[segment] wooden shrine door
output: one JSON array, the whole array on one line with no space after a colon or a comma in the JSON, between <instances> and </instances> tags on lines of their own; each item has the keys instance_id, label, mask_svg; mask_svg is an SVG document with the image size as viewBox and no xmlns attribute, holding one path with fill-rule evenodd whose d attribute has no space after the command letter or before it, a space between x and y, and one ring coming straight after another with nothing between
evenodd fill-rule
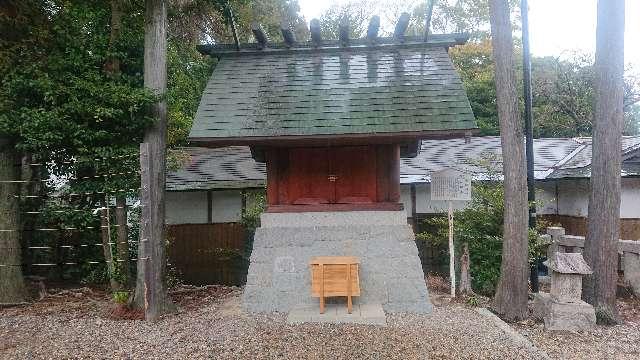
<instances>
[{"instance_id":1,"label":"wooden shrine door","mask_svg":"<svg viewBox=\"0 0 640 360\"><path fill-rule=\"evenodd\" d=\"M321 204L332 204L336 203L349 204L371 203L376 202L376 152L374 147L368 146L350 146L348 147L320 148L294 148L289 150L288 189L288 199L290 204L298 205Z\"/></svg>"}]
</instances>

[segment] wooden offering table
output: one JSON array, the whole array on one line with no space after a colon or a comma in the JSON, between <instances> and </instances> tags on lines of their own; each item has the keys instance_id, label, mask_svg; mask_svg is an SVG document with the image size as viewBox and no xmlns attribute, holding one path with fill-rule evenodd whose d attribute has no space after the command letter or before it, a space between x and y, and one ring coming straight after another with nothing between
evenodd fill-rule
<instances>
[{"instance_id":1,"label":"wooden offering table","mask_svg":"<svg viewBox=\"0 0 640 360\"><path fill-rule=\"evenodd\" d=\"M348 313L352 313L352 296L360 296L359 277L359 260L357 257L343 256L328 256L326 257L315 257L310 261L312 284L312 297L320 297L320 314L324 313L324 297L347 296L347 303Z\"/></svg>"}]
</instances>

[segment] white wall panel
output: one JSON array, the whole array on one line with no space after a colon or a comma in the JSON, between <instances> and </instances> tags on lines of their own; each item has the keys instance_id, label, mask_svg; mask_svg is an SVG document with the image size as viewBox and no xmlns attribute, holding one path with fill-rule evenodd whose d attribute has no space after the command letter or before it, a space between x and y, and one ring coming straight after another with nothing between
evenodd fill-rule
<instances>
[{"instance_id":1,"label":"white wall panel","mask_svg":"<svg viewBox=\"0 0 640 360\"><path fill-rule=\"evenodd\" d=\"M556 191L556 181L550 181L548 182L536 182L536 201L538 205L536 210L538 215L556 214L558 209L557 210Z\"/></svg>"},{"instance_id":2,"label":"white wall panel","mask_svg":"<svg viewBox=\"0 0 640 360\"><path fill-rule=\"evenodd\" d=\"M240 222L242 209L242 196L240 190L227 190L223 191L212 191L212 223Z\"/></svg>"},{"instance_id":3,"label":"white wall panel","mask_svg":"<svg viewBox=\"0 0 640 360\"><path fill-rule=\"evenodd\" d=\"M621 205L620 214L621 218L640 218L640 178L626 178L622 180Z\"/></svg>"},{"instance_id":4,"label":"white wall panel","mask_svg":"<svg viewBox=\"0 0 640 360\"><path fill-rule=\"evenodd\" d=\"M170 191L166 193L166 203L165 207L166 221L167 224L199 224L207 222L207 198L206 191L188 191L172 192Z\"/></svg>"}]
</instances>

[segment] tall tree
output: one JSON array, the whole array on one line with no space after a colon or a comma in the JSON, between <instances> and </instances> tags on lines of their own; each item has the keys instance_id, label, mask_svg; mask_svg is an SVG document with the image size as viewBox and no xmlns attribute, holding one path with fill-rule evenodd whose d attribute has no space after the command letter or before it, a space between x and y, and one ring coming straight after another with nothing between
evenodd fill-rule
<instances>
[{"instance_id":1,"label":"tall tree","mask_svg":"<svg viewBox=\"0 0 640 360\"><path fill-rule=\"evenodd\" d=\"M599 0L597 7L596 51L595 66L596 79L595 84L596 95L592 153L591 191L589 200L587 237L585 243L585 259L593 270L593 274L585 278L583 298L595 307L597 319L601 323L618 323L616 302L617 266L617 244L619 237L619 222L621 179L621 138L623 118L624 26L624 0Z\"/></svg>"},{"instance_id":2,"label":"tall tree","mask_svg":"<svg viewBox=\"0 0 640 360\"><path fill-rule=\"evenodd\" d=\"M509 4L506 0L491 0L491 31L493 42L493 52L495 63L496 90L503 159L504 191L504 222L501 273L493 304L494 310L508 321L517 321L527 317L528 287L527 281L529 272L528 257L528 215L523 130L518 105L518 92L514 67L514 56Z\"/></svg>"},{"instance_id":3,"label":"tall tree","mask_svg":"<svg viewBox=\"0 0 640 360\"><path fill-rule=\"evenodd\" d=\"M111 273L111 282L113 290L125 288L128 286L130 278L130 265L127 232L126 194L121 191L116 193L116 217L115 217L117 229L116 242L117 255L111 266L107 266ZM117 79L121 76L120 59L116 51L121 32L123 11L121 1L123 0L111 0L111 17L109 47L110 53L105 64L105 70L111 79ZM107 245L111 251L111 240L109 228L102 227L102 232L106 231L108 240ZM118 272L120 276L114 277L114 270ZM111 206L107 202L106 206ZM105 238L105 233L102 237Z\"/></svg>"},{"instance_id":4,"label":"tall tree","mask_svg":"<svg viewBox=\"0 0 640 360\"><path fill-rule=\"evenodd\" d=\"M17 159L13 145L7 138L0 138L0 230L0 275L0 304L12 304L24 302L27 294L25 288L21 265L22 267L21 249L19 235L19 205L18 201L19 187L17 182L12 182L18 180L18 172Z\"/></svg>"},{"instance_id":5,"label":"tall tree","mask_svg":"<svg viewBox=\"0 0 640 360\"><path fill-rule=\"evenodd\" d=\"M146 320L156 321L161 314L172 311L174 306L168 296L166 284L166 255L165 242L166 238L165 219L165 187L166 165L167 113L165 94L167 90L167 41L166 24L167 14L165 0L146 0L145 5L144 73L144 85L159 97L151 110L155 122L145 133L143 146L141 146L142 188L141 192L143 201L138 259L138 268L136 290L133 303L139 308L144 308Z\"/></svg>"}]
</instances>

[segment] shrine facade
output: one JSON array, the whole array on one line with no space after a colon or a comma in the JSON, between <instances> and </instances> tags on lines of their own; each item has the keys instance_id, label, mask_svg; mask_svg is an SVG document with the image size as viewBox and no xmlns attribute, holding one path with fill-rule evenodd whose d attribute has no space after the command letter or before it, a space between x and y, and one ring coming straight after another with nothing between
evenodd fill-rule
<instances>
[{"instance_id":1,"label":"shrine facade","mask_svg":"<svg viewBox=\"0 0 640 360\"><path fill-rule=\"evenodd\" d=\"M272 311L287 312L298 306L313 305L319 300L311 296L309 265L311 258L321 256L354 256L360 260L361 295L354 301L360 304L379 304L388 312L429 312L431 308L413 234L400 201L400 157L416 156L421 139L468 137L477 127L465 91L448 55L448 48L467 42L465 34L431 35L429 39L405 37L401 28L392 38L379 38L373 20L366 39L323 40L317 31L309 42L295 42L283 32L285 43L271 44L258 27L254 30L258 43L250 44L201 46L200 51L218 58L218 63L204 92L189 138L193 145L211 147L248 145L255 161L267 163L267 204L254 238L253 250L242 305L251 312Z\"/></svg>"}]
</instances>

